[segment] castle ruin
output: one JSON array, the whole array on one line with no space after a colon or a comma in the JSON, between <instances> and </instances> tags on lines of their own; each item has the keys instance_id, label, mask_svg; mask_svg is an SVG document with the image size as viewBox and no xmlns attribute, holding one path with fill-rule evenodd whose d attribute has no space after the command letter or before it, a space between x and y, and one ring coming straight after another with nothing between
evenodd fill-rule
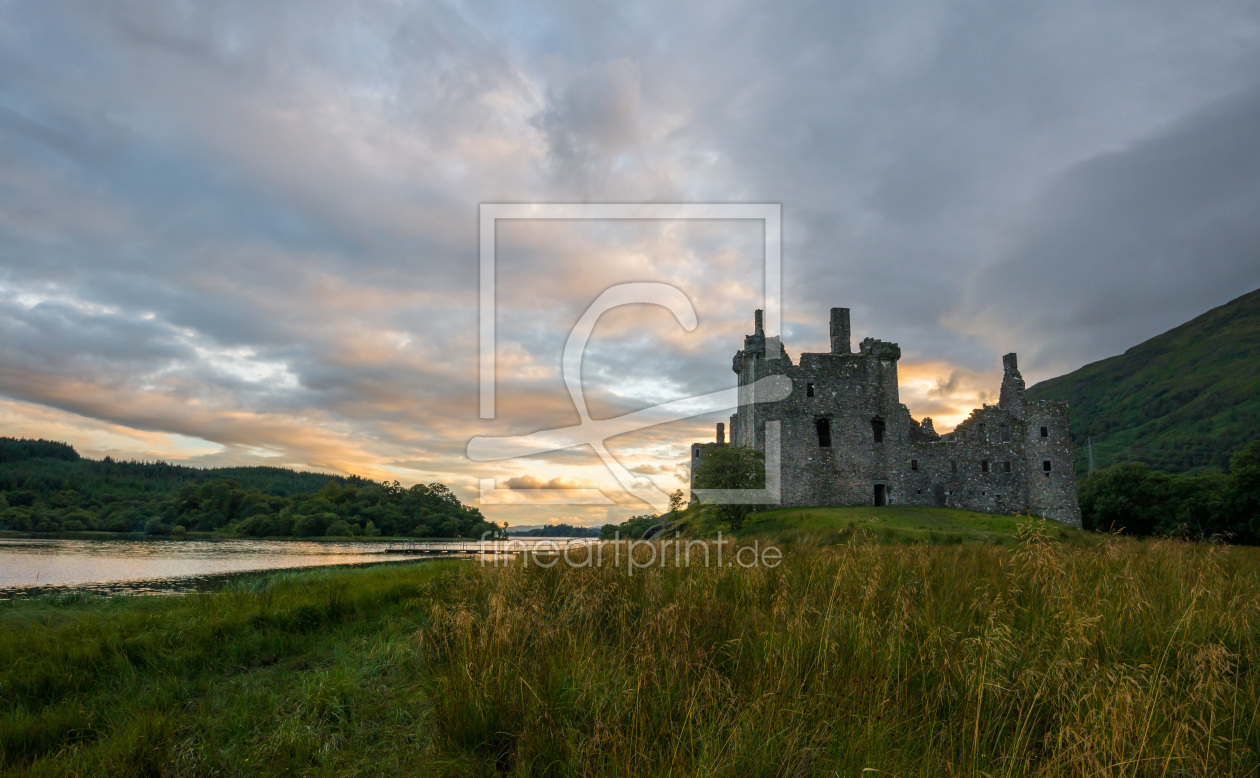
<instances>
[{"instance_id":1,"label":"castle ruin","mask_svg":"<svg viewBox=\"0 0 1260 778\"><path fill-rule=\"evenodd\" d=\"M803 353L795 366L778 339L764 336L761 311L756 311L754 331L734 357L732 368L738 377L739 409L730 419L731 444L765 450L767 422L779 421L781 506L885 505L938 506L993 513L1026 513L1080 526L1067 403L1027 400L1015 353L1003 356L1004 373L998 403L975 409L953 432L938 436L929 417L917 422L899 399L897 364L901 354L898 344L869 338L862 341L857 352L852 352L849 308L832 308L830 353ZM771 374L788 377L793 385L788 398L772 402L753 402L751 386ZM692 474L711 447L726 445L724 425L718 423L716 442L692 444Z\"/></svg>"}]
</instances>

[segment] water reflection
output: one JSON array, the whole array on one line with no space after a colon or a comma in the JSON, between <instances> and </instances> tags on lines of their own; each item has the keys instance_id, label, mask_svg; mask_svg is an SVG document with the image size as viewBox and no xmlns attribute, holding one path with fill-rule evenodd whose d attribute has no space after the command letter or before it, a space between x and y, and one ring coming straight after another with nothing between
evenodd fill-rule
<instances>
[{"instance_id":1,"label":"water reflection","mask_svg":"<svg viewBox=\"0 0 1260 778\"><path fill-rule=\"evenodd\" d=\"M0 544L0 598L70 587L107 593L185 591L222 585L223 577L236 573L306 567L411 560L412 555L391 552L385 543L342 541L330 542L242 540L92 540L63 539L1 539Z\"/></svg>"}]
</instances>

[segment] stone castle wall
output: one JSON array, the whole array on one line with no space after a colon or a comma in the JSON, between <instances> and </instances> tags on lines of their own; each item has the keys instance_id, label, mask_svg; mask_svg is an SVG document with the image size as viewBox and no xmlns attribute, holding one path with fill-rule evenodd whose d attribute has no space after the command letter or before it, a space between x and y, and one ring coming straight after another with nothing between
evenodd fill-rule
<instances>
[{"instance_id":1,"label":"stone castle wall","mask_svg":"<svg viewBox=\"0 0 1260 778\"><path fill-rule=\"evenodd\" d=\"M831 353L805 353L794 366L777 338L765 338L758 310L754 330L731 364L738 377L740 406L730 420L731 444L765 450L766 422L779 421L781 435L783 506L893 505L947 506L993 513L1029 513L1080 526L1066 403L1027 402L1014 353L1004 357L1004 376L998 404L977 409L949 435L936 435L929 418L918 423L899 400L897 366L901 353L897 344L868 338L852 353L848 309L831 309ZM751 384L771 374L791 378L792 394L782 401L757 403ZM718 443L692 445L692 472L708 446L725 444L720 430Z\"/></svg>"}]
</instances>

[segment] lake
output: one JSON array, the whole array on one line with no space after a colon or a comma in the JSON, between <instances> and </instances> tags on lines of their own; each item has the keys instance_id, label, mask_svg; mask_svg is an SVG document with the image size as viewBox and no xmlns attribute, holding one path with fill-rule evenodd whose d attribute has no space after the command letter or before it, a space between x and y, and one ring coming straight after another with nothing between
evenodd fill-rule
<instances>
[{"instance_id":1,"label":"lake","mask_svg":"<svg viewBox=\"0 0 1260 778\"><path fill-rule=\"evenodd\" d=\"M187 591L212 588L233 574L306 567L417 560L415 555L389 552L388 543L344 541L330 542L250 540L242 539L200 540L0 539L0 598L33 594L64 588L87 589L104 593L149 593Z\"/></svg>"},{"instance_id":2,"label":"lake","mask_svg":"<svg viewBox=\"0 0 1260 778\"><path fill-rule=\"evenodd\" d=\"M376 542L352 541L286 541L243 539L199 540L148 539L144 540L0 538L0 599L39 594L66 589L84 589L104 594L123 593L171 593L219 588L232 578L262 571L337 565L391 562L418 562L432 557L396 551L392 546L429 545L422 541ZM519 549L591 542L580 538L514 538L509 545ZM459 544L476 548L475 541Z\"/></svg>"}]
</instances>

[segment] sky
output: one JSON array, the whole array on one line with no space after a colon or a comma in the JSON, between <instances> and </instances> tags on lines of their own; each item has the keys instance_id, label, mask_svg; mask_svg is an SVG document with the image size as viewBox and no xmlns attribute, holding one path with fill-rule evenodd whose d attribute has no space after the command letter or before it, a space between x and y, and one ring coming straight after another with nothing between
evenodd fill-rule
<instances>
[{"instance_id":1,"label":"sky","mask_svg":"<svg viewBox=\"0 0 1260 778\"><path fill-rule=\"evenodd\" d=\"M582 361L582 394L598 419L734 386L729 364L762 301L763 231L756 220L500 221L496 233L496 418L478 414L480 203L776 203L782 209L782 337L790 355L827 350L828 308L851 307L855 342L868 335L901 344L901 401L946 431L982 402L996 400L1003 352L1016 351L1029 384L1114 354L1260 286L1260 5L1253 2L1113 2L617 3L228 2L0 0L0 435L68 440L85 455L205 465L267 464L411 483L441 481L474 505L482 478L503 487L480 509L496 522L603 524L650 508L607 489L617 482L589 446L501 462L470 461L466 446L477 435L519 435L578 423L560 364L568 333L603 290L627 282L670 283L687 296L698 323L690 330L661 306L623 306L600 317ZM726 414L712 414L623 434L606 442L617 462L666 491L685 485L687 448ZM603 504L547 505L534 487L607 488Z\"/></svg>"}]
</instances>

